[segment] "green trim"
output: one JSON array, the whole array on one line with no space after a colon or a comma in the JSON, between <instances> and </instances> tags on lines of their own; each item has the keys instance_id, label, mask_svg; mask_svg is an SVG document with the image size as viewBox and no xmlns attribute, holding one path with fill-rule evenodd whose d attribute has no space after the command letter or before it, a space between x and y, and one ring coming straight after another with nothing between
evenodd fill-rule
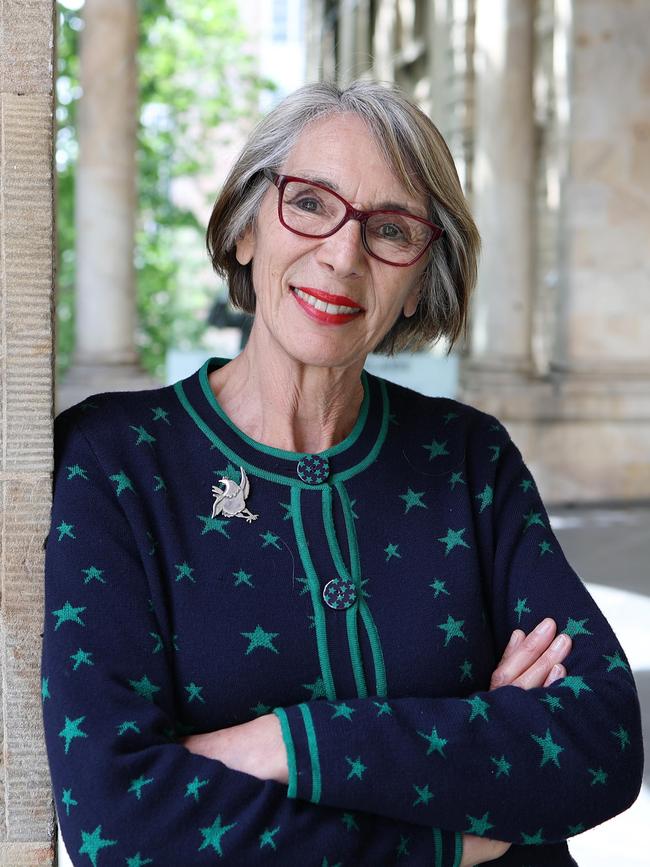
<instances>
[{"instance_id":1,"label":"green trim","mask_svg":"<svg viewBox=\"0 0 650 867\"><path fill-rule=\"evenodd\" d=\"M291 511L295 537L301 559L306 575L310 591L315 621L317 648L321 671L325 687L326 697L330 700L336 700L336 695L329 657L326 626L319 581L311 559L302 521L300 501L300 487L291 487Z\"/></svg>"},{"instance_id":2,"label":"green trim","mask_svg":"<svg viewBox=\"0 0 650 867\"><path fill-rule=\"evenodd\" d=\"M227 362L227 359L207 359L199 372L199 379L204 395L211 406L223 421L248 445L265 454L277 457L293 460L298 460L309 453L283 450L257 442L238 428L221 407L210 385L208 377L208 367L212 361ZM361 375L361 381L363 388L363 397L357 421L349 435L339 443L328 449L318 453L321 457L329 457L337 454L353 445L361 434L366 421L369 409L369 390L366 371L362 370Z\"/></svg>"},{"instance_id":3,"label":"green trim","mask_svg":"<svg viewBox=\"0 0 650 867\"><path fill-rule=\"evenodd\" d=\"M358 473L364 471L369 465L375 461L386 438L389 422L389 404L386 384L384 380L378 378L382 401L382 423L376 440L371 450L361 462L347 470L342 472L333 474L330 480L332 484L345 481L352 477Z\"/></svg>"},{"instance_id":4,"label":"green trim","mask_svg":"<svg viewBox=\"0 0 650 867\"><path fill-rule=\"evenodd\" d=\"M455 853L454 858L453 867L460 867L461 862L463 853L463 836L461 832L455 832Z\"/></svg>"},{"instance_id":5,"label":"green trim","mask_svg":"<svg viewBox=\"0 0 650 867\"><path fill-rule=\"evenodd\" d=\"M288 791L287 796L290 798L296 798L297 794L297 772L295 747L287 715L282 707L273 708L273 712L279 720L283 739L287 754L288 774Z\"/></svg>"},{"instance_id":6,"label":"green trim","mask_svg":"<svg viewBox=\"0 0 650 867\"><path fill-rule=\"evenodd\" d=\"M443 863L442 858L443 852L442 848L443 844L441 831L437 828L433 828L433 833L435 852L435 862L434 867L443 867Z\"/></svg>"},{"instance_id":7,"label":"green trim","mask_svg":"<svg viewBox=\"0 0 650 867\"><path fill-rule=\"evenodd\" d=\"M376 688L376 694L380 696L387 696L388 692L385 663L378 630L361 589L361 573L360 558L352 510L347 492L342 484L337 483L336 488L342 503L349 549L352 572L352 578L359 594L359 610L370 644L374 664Z\"/></svg>"},{"instance_id":8,"label":"green trim","mask_svg":"<svg viewBox=\"0 0 650 867\"><path fill-rule=\"evenodd\" d=\"M312 772L312 794L310 800L314 803L320 803L322 786L321 785L321 776L318 746L312 718L309 708L306 704L302 703L299 706L303 719L306 731Z\"/></svg>"}]
</instances>

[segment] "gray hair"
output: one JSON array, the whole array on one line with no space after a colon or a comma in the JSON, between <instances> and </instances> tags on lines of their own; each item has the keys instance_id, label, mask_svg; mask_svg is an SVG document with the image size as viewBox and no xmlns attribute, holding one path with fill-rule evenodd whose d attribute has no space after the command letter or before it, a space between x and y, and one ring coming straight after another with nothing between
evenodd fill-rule
<instances>
[{"instance_id":1,"label":"gray hair","mask_svg":"<svg viewBox=\"0 0 650 867\"><path fill-rule=\"evenodd\" d=\"M353 113L364 121L390 167L410 195L425 196L428 203L429 219L444 229L444 235L430 247L416 313L408 318L402 314L375 348L376 352L389 354L406 349L419 349L446 336L451 346L466 327L469 298L476 282L480 238L463 193L453 160L444 139L430 119L397 88L367 81L356 81L343 90L328 82L306 85L288 96L256 126L230 172L216 201L207 228L206 244L215 271L227 280L232 304L251 314L256 310L251 264L239 265L235 255L236 243L254 224L269 183L263 173L264 169L280 170L308 124L332 115Z\"/></svg>"}]
</instances>

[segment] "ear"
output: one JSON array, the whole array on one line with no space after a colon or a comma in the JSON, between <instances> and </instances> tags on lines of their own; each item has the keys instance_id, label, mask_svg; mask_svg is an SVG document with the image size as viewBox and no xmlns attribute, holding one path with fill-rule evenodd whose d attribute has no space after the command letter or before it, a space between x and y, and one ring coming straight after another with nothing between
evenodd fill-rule
<instances>
[{"instance_id":1,"label":"ear","mask_svg":"<svg viewBox=\"0 0 650 867\"><path fill-rule=\"evenodd\" d=\"M406 318L412 317L416 312L420 297L421 287L421 281L418 281L405 300L403 308L403 313Z\"/></svg>"},{"instance_id":2,"label":"ear","mask_svg":"<svg viewBox=\"0 0 650 867\"><path fill-rule=\"evenodd\" d=\"M253 227L249 226L241 237L236 241L236 258L239 264L243 266L249 264L253 258L255 247L255 239Z\"/></svg>"}]
</instances>

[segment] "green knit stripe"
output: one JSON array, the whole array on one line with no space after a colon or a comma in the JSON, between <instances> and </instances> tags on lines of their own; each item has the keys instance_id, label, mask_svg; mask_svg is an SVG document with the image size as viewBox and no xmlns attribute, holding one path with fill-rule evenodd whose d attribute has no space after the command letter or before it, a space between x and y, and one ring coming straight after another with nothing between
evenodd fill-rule
<instances>
[{"instance_id":1,"label":"green knit stripe","mask_svg":"<svg viewBox=\"0 0 650 867\"><path fill-rule=\"evenodd\" d=\"M435 852L435 862L434 867L442 867L443 863L442 856L443 855L442 848L443 844L441 831L437 828L433 828L433 833Z\"/></svg>"},{"instance_id":2,"label":"green knit stripe","mask_svg":"<svg viewBox=\"0 0 650 867\"><path fill-rule=\"evenodd\" d=\"M455 853L454 858L453 867L460 867L463 851L463 836L461 832L456 832L455 837Z\"/></svg>"},{"instance_id":3,"label":"green knit stripe","mask_svg":"<svg viewBox=\"0 0 650 867\"><path fill-rule=\"evenodd\" d=\"M325 486L322 490L322 507L323 521L330 552L339 575L344 581L349 582L351 579L350 573L344 561L336 535L336 531L333 519L332 504L332 491L330 486Z\"/></svg>"},{"instance_id":4,"label":"green knit stripe","mask_svg":"<svg viewBox=\"0 0 650 867\"><path fill-rule=\"evenodd\" d=\"M300 502L301 494L299 487L291 487L291 509L294 532L301 560L309 586L315 622L317 649L326 695L329 700L336 700L336 695L329 657L325 618L319 582L309 551L302 521L301 506Z\"/></svg>"},{"instance_id":5,"label":"green knit stripe","mask_svg":"<svg viewBox=\"0 0 650 867\"><path fill-rule=\"evenodd\" d=\"M381 395L382 405L381 409L382 417L381 427L376 440L371 450L362 461L347 470L333 474L330 480L333 484L346 481L355 475L363 471L375 461L385 441L388 430L389 420L389 402L386 384L384 380L378 379Z\"/></svg>"},{"instance_id":6,"label":"green knit stripe","mask_svg":"<svg viewBox=\"0 0 650 867\"><path fill-rule=\"evenodd\" d=\"M277 716L280 722L282 735L287 754L288 772L288 791L287 796L290 798L296 798L297 794L297 772L295 747L291 731L286 712L282 707L273 708L273 713Z\"/></svg>"},{"instance_id":7,"label":"green knit stripe","mask_svg":"<svg viewBox=\"0 0 650 867\"><path fill-rule=\"evenodd\" d=\"M312 772L312 794L310 800L314 803L319 803L321 796L321 776L318 746L316 736L310 711L307 705L303 703L299 705L306 731Z\"/></svg>"}]
</instances>

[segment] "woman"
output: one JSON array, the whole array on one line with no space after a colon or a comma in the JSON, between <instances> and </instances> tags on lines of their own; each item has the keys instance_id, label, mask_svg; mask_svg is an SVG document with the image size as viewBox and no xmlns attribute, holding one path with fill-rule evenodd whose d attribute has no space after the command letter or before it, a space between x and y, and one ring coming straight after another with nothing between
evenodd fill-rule
<instances>
[{"instance_id":1,"label":"woman","mask_svg":"<svg viewBox=\"0 0 650 867\"><path fill-rule=\"evenodd\" d=\"M461 334L476 270L478 239L447 148L430 121L396 91L358 82L342 92L329 85L309 85L286 99L254 131L215 206L207 234L213 265L228 277L233 301L256 316L246 349L233 361L212 360L185 381L156 391L100 395L61 415L57 422L57 480L48 547L43 683L46 734L58 816L74 864L185 865L209 863L307 865L470 865L498 859L503 864L573 865L564 840L628 807L639 790L642 758L638 703L628 664L612 631L564 559L528 471L504 429L494 419L453 401L427 398L363 373L367 352L417 346Z\"/></svg>"}]
</instances>

